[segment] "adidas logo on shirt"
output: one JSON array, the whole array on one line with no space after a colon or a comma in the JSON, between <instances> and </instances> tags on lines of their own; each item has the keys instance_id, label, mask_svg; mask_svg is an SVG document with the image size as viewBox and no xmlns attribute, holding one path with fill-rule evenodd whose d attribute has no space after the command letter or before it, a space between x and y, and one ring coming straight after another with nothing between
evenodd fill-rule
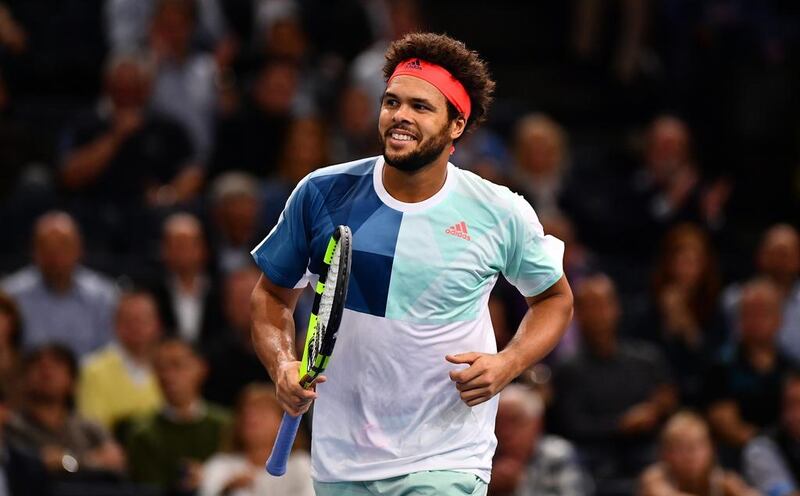
<instances>
[{"instance_id":1,"label":"adidas logo on shirt","mask_svg":"<svg viewBox=\"0 0 800 496\"><path fill-rule=\"evenodd\" d=\"M468 229L466 224L463 220L455 225L451 226L445 230L445 233L459 237L468 241L472 239L471 238L468 233Z\"/></svg>"}]
</instances>

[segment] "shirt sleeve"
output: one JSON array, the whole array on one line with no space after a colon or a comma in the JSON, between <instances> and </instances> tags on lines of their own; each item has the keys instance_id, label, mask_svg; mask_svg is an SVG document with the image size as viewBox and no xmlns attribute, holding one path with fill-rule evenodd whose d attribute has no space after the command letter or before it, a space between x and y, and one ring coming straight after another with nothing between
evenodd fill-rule
<instances>
[{"instance_id":1,"label":"shirt sleeve","mask_svg":"<svg viewBox=\"0 0 800 496\"><path fill-rule=\"evenodd\" d=\"M316 198L315 190L306 177L297 186L288 199L285 207L279 218L278 222L268 235L250 253L262 271L273 283L283 287L290 288L297 287L298 283L303 281L310 256L311 224L310 220Z\"/></svg>"},{"instance_id":2,"label":"shirt sleeve","mask_svg":"<svg viewBox=\"0 0 800 496\"><path fill-rule=\"evenodd\" d=\"M550 287L562 277L563 273L562 261L564 252L564 242L550 235L545 235L541 224L531 205L519 195L515 195L513 200L512 217L510 227L510 236L506 262L503 273L507 280L517 288L523 296L529 297L538 295Z\"/></svg>"}]
</instances>

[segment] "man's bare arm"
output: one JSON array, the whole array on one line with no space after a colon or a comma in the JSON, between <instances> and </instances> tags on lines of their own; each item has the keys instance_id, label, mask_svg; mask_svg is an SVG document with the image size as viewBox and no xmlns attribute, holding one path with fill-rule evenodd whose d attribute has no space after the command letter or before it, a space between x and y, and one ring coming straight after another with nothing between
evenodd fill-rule
<instances>
[{"instance_id":1,"label":"man's bare arm","mask_svg":"<svg viewBox=\"0 0 800 496\"><path fill-rule=\"evenodd\" d=\"M251 334L254 349L276 386L277 399L285 411L295 416L305 412L309 407L312 400L316 398L316 393L312 390L306 390L299 386L299 369L300 363L297 359L295 351L295 330L293 313L302 289L285 288L275 285L266 277L262 275L252 293L251 302L252 327ZM316 382L325 382L323 377Z\"/></svg>"}]
</instances>

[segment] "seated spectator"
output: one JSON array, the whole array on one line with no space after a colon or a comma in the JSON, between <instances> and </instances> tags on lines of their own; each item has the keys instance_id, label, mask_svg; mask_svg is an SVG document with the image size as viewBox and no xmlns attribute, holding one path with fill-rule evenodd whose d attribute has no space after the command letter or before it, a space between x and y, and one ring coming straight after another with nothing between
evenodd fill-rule
<instances>
[{"instance_id":1,"label":"seated spectator","mask_svg":"<svg viewBox=\"0 0 800 496\"><path fill-rule=\"evenodd\" d=\"M524 117L517 123L515 134L515 148L516 160L512 177L515 190L527 197L539 215L558 213L558 204L559 196L564 188L568 164L568 146L566 133L560 125L548 116L541 114L532 114Z\"/></svg>"},{"instance_id":2,"label":"seated spectator","mask_svg":"<svg viewBox=\"0 0 800 496\"><path fill-rule=\"evenodd\" d=\"M151 367L152 354L161 334L161 328L154 299L148 292L131 291L121 296L116 318L116 341L86 358L81 368L77 399L78 408L84 416L97 421L118 433L133 416L147 414L156 410L162 402L156 379Z\"/></svg>"},{"instance_id":3,"label":"seated spectator","mask_svg":"<svg viewBox=\"0 0 800 496\"><path fill-rule=\"evenodd\" d=\"M779 425L768 430L748 443L745 448L743 458L743 471L749 481L766 496L792 496L800 493L800 373L793 371L787 375L783 384L781 417Z\"/></svg>"},{"instance_id":4,"label":"seated spectator","mask_svg":"<svg viewBox=\"0 0 800 496\"><path fill-rule=\"evenodd\" d=\"M575 314L582 334L583 346L578 355L562 363L555 371L554 393L557 408L556 417L565 436L576 443L580 454L596 478L609 480L636 475L650 459L654 439L661 422L672 410L676 403L676 393L669 376L667 366L657 350L645 344L619 340L617 336L620 308L614 285L608 277L599 274L586 279L576 287Z\"/></svg>"},{"instance_id":5,"label":"seated spectator","mask_svg":"<svg viewBox=\"0 0 800 496\"><path fill-rule=\"evenodd\" d=\"M693 495L704 496L758 496L758 492L749 487L736 473L725 470L716 463L714 449L707 424L702 418L695 414L687 412L679 412L668 421L661 434L659 462L646 469L640 479L639 496Z\"/></svg>"},{"instance_id":6,"label":"seated spectator","mask_svg":"<svg viewBox=\"0 0 800 496\"><path fill-rule=\"evenodd\" d=\"M206 398L222 405L232 407L241 388L252 382L269 381L269 377L254 350L250 335L250 296L260 276L260 271L253 267L234 272L227 277L224 284L224 312L228 328L223 329L218 338L205 352L210 368L210 375L204 390Z\"/></svg>"},{"instance_id":7,"label":"seated spectator","mask_svg":"<svg viewBox=\"0 0 800 496\"><path fill-rule=\"evenodd\" d=\"M755 264L759 275L772 281L780 293L783 311L783 318L778 340L780 348L795 361L800 363L800 235L795 228L787 224L778 224L771 227L765 232L755 255ZM742 284L732 284L724 293L724 303L728 321L734 333L740 333L738 309L742 291Z\"/></svg>"},{"instance_id":8,"label":"seated spectator","mask_svg":"<svg viewBox=\"0 0 800 496\"><path fill-rule=\"evenodd\" d=\"M220 295L207 270L208 251L202 225L196 217L187 213L177 213L168 217L164 223L161 245L161 253L164 269L162 278L153 285L152 290L158 304L160 318L168 334L176 335L189 342L201 346L208 343L221 325Z\"/></svg>"},{"instance_id":9,"label":"seated spectator","mask_svg":"<svg viewBox=\"0 0 800 496\"><path fill-rule=\"evenodd\" d=\"M283 411L275 398L274 390L269 386L254 383L245 387L238 397L233 428L233 451L217 454L207 461L203 469L203 476L199 491L199 496L223 496L233 494L240 496L253 496L274 494L298 496L314 496L310 469L310 456L306 451L295 449L288 460L286 474L281 477L270 476L264 469L264 464L271 451L283 415ZM301 436L298 436L295 446L300 443Z\"/></svg>"},{"instance_id":10,"label":"seated spectator","mask_svg":"<svg viewBox=\"0 0 800 496\"><path fill-rule=\"evenodd\" d=\"M208 370L204 361L189 344L172 337L160 344L156 354L155 367L166 404L160 411L145 418L132 428L127 447L130 463L130 474L135 481L178 493L193 493L197 488L202 477L202 463L220 449L229 427L228 414L219 408L204 401L200 394L202 383Z\"/></svg>"},{"instance_id":11,"label":"seated spectator","mask_svg":"<svg viewBox=\"0 0 800 496\"><path fill-rule=\"evenodd\" d=\"M741 334L735 350L728 356L714 364L708 374L704 397L707 401L708 418L713 431L723 444L726 452L721 454L723 462L736 466L739 461L741 448L764 428L774 425L779 418L782 379L795 365L777 346L777 335L781 325L781 301L779 292L772 283L766 280L754 280L743 288L739 308Z\"/></svg>"},{"instance_id":12,"label":"seated spectator","mask_svg":"<svg viewBox=\"0 0 800 496\"><path fill-rule=\"evenodd\" d=\"M260 225L259 217L261 206L261 200L258 183L254 177L244 173L232 172L222 175L213 181L210 190L211 210L210 215L213 223L212 238L212 246L215 266L221 277L243 268L253 266L250 250L259 242L259 237L268 232L270 227Z\"/></svg>"},{"instance_id":13,"label":"seated spectator","mask_svg":"<svg viewBox=\"0 0 800 496\"><path fill-rule=\"evenodd\" d=\"M377 112L373 112L373 102L369 101L369 96L363 88L355 85L349 85L343 91L338 103L338 110L337 125L332 134L331 158L333 162L340 163L355 160L361 157L376 155L380 153L379 143L375 138L375 128L377 124Z\"/></svg>"},{"instance_id":14,"label":"seated spectator","mask_svg":"<svg viewBox=\"0 0 800 496\"><path fill-rule=\"evenodd\" d=\"M3 288L19 305L25 330L22 340L23 347L28 349L46 343L60 343L70 348L80 358L109 342L111 338L111 324L117 297L115 286L103 276L78 264L82 254L82 240L77 225L71 216L63 212L54 211L45 214L38 219L34 227L33 240L33 264L8 277L2 284Z\"/></svg>"},{"instance_id":15,"label":"seated spectator","mask_svg":"<svg viewBox=\"0 0 800 496\"><path fill-rule=\"evenodd\" d=\"M492 495L531 496L579 496L587 493L584 476L573 447L567 440L556 436L543 434L543 401L538 393L520 384L511 384L501 392L495 430L498 441L497 449L492 464L492 476L489 491Z\"/></svg>"},{"instance_id":16,"label":"seated spectator","mask_svg":"<svg viewBox=\"0 0 800 496\"><path fill-rule=\"evenodd\" d=\"M49 478L38 450L29 451L25 446L19 447L9 442L6 432L8 422L11 416L8 402L0 399L0 454L0 493L4 496L22 495L31 496L42 496L51 495Z\"/></svg>"},{"instance_id":17,"label":"seated spectator","mask_svg":"<svg viewBox=\"0 0 800 496\"><path fill-rule=\"evenodd\" d=\"M20 313L15 301L0 291L0 403L7 403L14 404L16 390L15 383L19 358L19 348L22 332L22 325Z\"/></svg>"},{"instance_id":18,"label":"seated spectator","mask_svg":"<svg viewBox=\"0 0 800 496\"><path fill-rule=\"evenodd\" d=\"M277 173L267 180L263 192L263 210L261 219L265 226L270 229L277 223L280 215L290 195L300 181L311 172L328 163L328 146L327 132L322 120L315 118L305 118L293 121L287 131L286 139L279 160Z\"/></svg>"},{"instance_id":19,"label":"seated spectator","mask_svg":"<svg viewBox=\"0 0 800 496\"><path fill-rule=\"evenodd\" d=\"M656 343L663 351L670 365L681 395L681 404L699 407L705 373L709 363L717 357L725 342L725 327L718 303L720 282L716 260L707 233L693 224L681 224L669 230L664 238L659 256L656 261L653 277L653 293L650 308L635 331L642 338Z\"/></svg>"},{"instance_id":20,"label":"seated spectator","mask_svg":"<svg viewBox=\"0 0 800 496\"><path fill-rule=\"evenodd\" d=\"M62 153L61 179L67 189L76 193L83 202L87 200L109 207L117 206L137 208L146 203L156 205L188 200L195 193L187 186L185 176L191 174L193 149L185 128L177 121L165 115L148 109L152 76L151 70L142 59L131 56L120 56L109 61L106 70L104 95L94 111L78 120L66 135ZM122 225L122 229L130 229L130 225Z\"/></svg>"},{"instance_id":21,"label":"seated spectator","mask_svg":"<svg viewBox=\"0 0 800 496\"><path fill-rule=\"evenodd\" d=\"M704 184L693 153L691 131L684 121L674 116L660 115L652 121L647 132L642 164L631 185L631 191L638 199L638 207L646 219L647 225L641 227L652 228L657 233L661 227L677 222L696 222L711 229L720 228L724 220L724 206L731 188L725 180L718 180L709 186Z\"/></svg>"},{"instance_id":22,"label":"seated spectator","mask_svg":"<svg viewBox=\"0 0 800 496\"><path fill-rule=\"evenodd\" d=\"M204 165L193 168L186 177L188 189L193 194L199 191L204 175L202 167L206 165L210 155L213 137L213 120L217 102L217 90L214 82L219 70L212 55L191 51L191 39L197 23L197 2L190 0L159 0L155 9L150 27L149 50L156 67L153 83L153 90L150 104L156 110L180 122L187 130L195 153L193 163Z\"/></svg>"},{"instance_id":23,"label":"seated spectator","mask_svg":"<svg viewBox=\"0 0 800 496\"><path fill-rule=\"evenodd\" d=\"M214 154L209 175L211 179L228 172L237 171L247 173L262 180L274 173L277 168L278 157L294 112L293 107L298 92L299 70L295 64L282 60L270 60L262 64L253 78L252 86L243 104L233 115L219 120L217 124Z\"/></svg>"},{"instance_id":24,"label":"seated spectator","mask_svg":"<svg viewBox=\"0 0 800 496\"><path fill-rule=\"evenodd\" d=\"M124 453L103 428L87 420L73 410L72 405L77 369L75 358L69 350L59 345L46 345L27 353L22 364L22 377L21 406L18 412L13 413L5 432L9 443L22 450L37 454L49 472L59 474L81 470L122 471L126 465Z\"/></svg>"}]
</instances>

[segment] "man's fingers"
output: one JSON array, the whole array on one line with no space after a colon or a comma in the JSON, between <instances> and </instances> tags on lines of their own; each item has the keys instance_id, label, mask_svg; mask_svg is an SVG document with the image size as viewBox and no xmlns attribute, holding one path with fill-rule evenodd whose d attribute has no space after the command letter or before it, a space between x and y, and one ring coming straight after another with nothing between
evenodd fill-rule
<instances>
[{"instance_id":1,"label":"man's fingers","mask_svg":"<svg viewBox=\"0 0 800 496\"><path fill-rule=\"evenodd\" d=\"M484 388L490 385L488 382L484 381L482 377L479 377L475 379L467 382L461 383L456 383L456 389L461 392Z\"/></svg>"},{"instance_id":2,"label":"man's fingers","mask_svg":"<svg viewBox=\"0 0 800 496\"><path fill-rule=\"evenodd\" d=\"M467 368L462 370L452 371L449 374L451 380L457 383L467 383L480 376L485 370L484 368L476 365L472 365Z\"/></svg>"},{"instance_id":3,"label":"man's fingers","mask_svg":"<svg viewBox=\"0 0 800 496\"><path fill-rule=\"evenodd\" d=\"M468 404L472 401L482 398L487 399L492 396L488 388L484 387L484 388L473 389L468 391L461 392L460 396L463 401Z\"/></svg>"},{"instance_id":4,"label":"man's fingers","mask_svg":"<svg viewBox=\"0 0 800 496\"><path fill-rule=\"evenodd\" d=\"M471 364L482 354L475 352L468 352L464 353L452 355L448 355L445 357L447 361L457 364Z\"/></svg>"},{"instance_id":5,"label":"man's fingers","mask_svg":"<svg viewBox=\"0 0 800 496\"><path fill-rule=\"evenodd\" d=\"M482 396L466 402L467 406L473 407L482 403L483 403L489 399L489 397L483 396Z\"/></svg>"}]
</instances>

